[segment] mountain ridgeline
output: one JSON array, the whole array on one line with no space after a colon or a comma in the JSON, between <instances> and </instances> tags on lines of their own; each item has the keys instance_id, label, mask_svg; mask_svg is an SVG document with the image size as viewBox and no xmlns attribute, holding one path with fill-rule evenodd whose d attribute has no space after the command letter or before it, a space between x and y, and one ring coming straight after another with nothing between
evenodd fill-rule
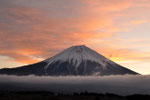
<instances>
[{"instance_id":1,"label":"mountain ridgeline","mask_svg":"<svg viewBox=\"0 0 150 100\"><path fill-rule=\"evenodd\" d=\"M106 58L95 51L83 45L79 46L73 46L67 49L52 57L38 63L33 64L25 66L23 66L15 68L6 68L0 69L0 74L15 75L26 75L49 76L65 76L69 75L74 76L95 76L114 75L121 75L130 74L134 75L139 74L122 66Z\"/></svg>"}]
</instances>

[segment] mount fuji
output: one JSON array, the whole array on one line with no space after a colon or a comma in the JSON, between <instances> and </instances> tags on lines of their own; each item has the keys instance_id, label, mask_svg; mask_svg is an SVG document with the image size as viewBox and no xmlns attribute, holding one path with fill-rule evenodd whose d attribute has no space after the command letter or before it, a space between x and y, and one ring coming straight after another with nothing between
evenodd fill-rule
<instances>
[{"instance_id":1,"label":"mount fuji","mask_svg":"<svg viewBox=\"0 0 150 100\"><path fill-rule=\"evenodd\" d=\"M38 63L33 64L25 66L23 66L15 68L6 68L0 69L0 74L15 75L35 75L42 76L40 75L53 76L65 76L69 75L74 76L80 75L81 76L95 76L114 75L121 75L130 74L134 75L139 74L122 66L106 58L100 54L93 50L89 48L84 45L79 45L81 46L73 46L67 49L52 57Z\"/></svg>"}]
</instances>

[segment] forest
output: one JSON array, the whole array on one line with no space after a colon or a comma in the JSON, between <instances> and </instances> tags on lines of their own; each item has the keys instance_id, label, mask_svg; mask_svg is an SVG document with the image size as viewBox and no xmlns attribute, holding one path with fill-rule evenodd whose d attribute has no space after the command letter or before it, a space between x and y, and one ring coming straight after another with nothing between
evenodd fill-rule
<instances>
[{"instance_id":1,"label":"forest","mask_svg":"<svg viewBox=\"0 0 150 100\"><path fill-rule=\"evenodd\" d=\"M38 91L39 92L35 91L29 91L31 92L23 91L12 92L8 91L1 91L0 94L0 100L150 100L150 95L134 94L135 95L121 96L116 94L108 93L102 94L94 93L90 93L85 91L85 92L69 94L57 93L50 92Z\"/></svg>"}]
</instances>

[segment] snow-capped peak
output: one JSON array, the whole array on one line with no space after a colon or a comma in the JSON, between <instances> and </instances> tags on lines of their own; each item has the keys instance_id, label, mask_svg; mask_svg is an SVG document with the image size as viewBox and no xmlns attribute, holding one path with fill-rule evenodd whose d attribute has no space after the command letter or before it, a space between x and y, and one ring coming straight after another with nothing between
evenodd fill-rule
<instances>
[{"instance_id":1,"label":"snow-capped peak","mask_svg":"<svg viewBox=\"0 0 150 100\"><path fill-rule=\"evenodd\" d=\"M73 46L54 56L45 60L46 63L47 61L48 65L47 64L46 69L51 63L59 61L60 62L64 62L68 61L73 63L73 64L76 68L83 62L81 61L87 62L85 61L90 61L98 63L103 66L105 67L105 63L104 62L108 59L106 58L95 51L89 48L84 45L79 45L81 46Z\"/></svg>"}]
</instances>

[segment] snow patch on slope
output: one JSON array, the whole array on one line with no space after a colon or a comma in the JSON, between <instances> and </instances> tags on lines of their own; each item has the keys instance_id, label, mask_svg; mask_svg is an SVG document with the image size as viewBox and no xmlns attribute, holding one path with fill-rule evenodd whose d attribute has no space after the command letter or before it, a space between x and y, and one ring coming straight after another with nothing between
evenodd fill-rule
<instances>
[{"instance_id":1,"label":"snow patch on slope","mask_svg":"<svg viewBox=\"0 0 150 100\"><path fill-rule=\"evenodd\" d=\"M106 58L95 51L94 51L91 49L83 45L79 46L73 46L56 55L57 56L54 56L43 61L48 63L46 67L45 66L46 70L48 66L52 63L59 61L61 63L68 61L70 62L68 63L72 62L73 64L76 68L76 70L78 66L83 62L85 62L90 61L99 63L101 66L106 67L105 63L103 63L107 60L108 62L112 62Z\"/></svg>"}]
</instances>

